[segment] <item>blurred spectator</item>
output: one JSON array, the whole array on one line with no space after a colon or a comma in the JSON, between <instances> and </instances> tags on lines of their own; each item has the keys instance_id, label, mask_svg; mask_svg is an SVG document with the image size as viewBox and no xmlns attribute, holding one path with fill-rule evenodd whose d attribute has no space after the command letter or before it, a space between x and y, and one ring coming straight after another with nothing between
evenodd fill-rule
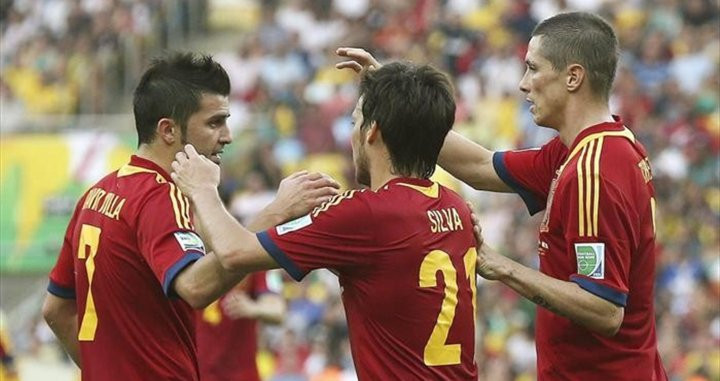
<instances>
[{"instance_id":1,"label":"blurred spectator","mask_svg":"<svg viewBox=\"0 0 720 381\"><path fill-rule=\"evenodd\" d=\"M148 57L161 49L167 48L172 41L183 41L187 36L187 32L199 32L187 15L202 17L203 1L135 0L16 0L4 2L0 58L4 80L29 114L118 113L125 104L119 101L126 98L132 85L136 82Z\"/></svg>"}]
</instances>

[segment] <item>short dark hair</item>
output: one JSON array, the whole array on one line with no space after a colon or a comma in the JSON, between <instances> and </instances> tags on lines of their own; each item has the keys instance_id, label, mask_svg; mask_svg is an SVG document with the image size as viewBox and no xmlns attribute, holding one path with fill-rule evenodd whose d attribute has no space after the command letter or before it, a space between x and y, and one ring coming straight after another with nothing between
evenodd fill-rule
<instances>
[{"instance_id":1,"label":"short dark hair","mask_svg":"<svg viewBox=\"0 0 720 381\"><path fill-rule=\"evenodd\" d=\"M170 118L180 125L184 137L186 131L188 118L195 112L199 110L202 93L212 94L229 95L230 91L230 83L228 75L221 65L215 61L208 55L195 54L190 52L175 52L153 60L150 66L143 75L134 93L133 108L138 138L138 145L152 142L155 136L155 131L158 121L163 118Z\"/></svg>"},{"instance_id":2,"label":"short dark hair","mask_svg":"<svg viewBox=\"0 0 720 381\"><path fill-rule=\"evenodd\" d=\"M376 122L389 152L394 171L405 176L415 175L427 179L433 174L441 147L454 122L455 112L455 103L452 86L446 75L429 65L418 66L403 62L396 62L385 65L378 69L364 73L360 85L360 95L363 99L362 108L363 124L361 128L369 126L372 121Z\"/></svg>"},{"instance_id":3,"label":"short dark hair","mask_svg":"<svg viewBox=\"0 0 720 381\"><path fill-rule=\"evenodd\" d=\"M570 12L556 15L543 21L534 28L532 36L542 35L541 48L541 54L552 63L554 70L561 70L572 63L581 64L586 70L588 79L593 93L605 100L609 99L610 91L614 80L618 57L618 40L612 27L602 18L594 14L583 12Z\"/></svg>"}]
</instances>

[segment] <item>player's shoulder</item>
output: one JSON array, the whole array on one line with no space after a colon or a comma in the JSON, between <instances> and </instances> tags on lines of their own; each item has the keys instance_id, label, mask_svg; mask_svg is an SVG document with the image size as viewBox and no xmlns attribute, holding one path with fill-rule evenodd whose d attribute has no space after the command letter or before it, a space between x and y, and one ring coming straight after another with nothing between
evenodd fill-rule
<instances>
[{"instance_id":1,"label":"player's shoulder","mask_svg":"<svg viewBox=\"0 0 720 381\"><path fill-rule=\"evenodd\" d=\"M322 216L334 217L341 216L351 216L359 217L369 212L369 204L375 193L365 189L351 189L343 192L333 197L319 206L313 209L310 215L314 218Z\"/></svg>"},{"instance_id":2,"label":"player's shoulder","mask_svg":"<svg viewBox=\"0 0 720 381\"><path fill-rule=\"evenodd\" d=\"M156 170L140 166L135 166L130 164L126 164L117 171L117 180L125 189L132 190L132 194L133 198L144 200L154 195L164 194L173 195L179 198L184 196L167 175Z\"/></svg>"},{"instance_id":3,"label":"player's shoulder","mask_svg":"<svg viewBox=\"0 0 720 381\"><path fill-rule=\"evenodd\" d=\"M595 145L596 149L595 155L599 155L600 171L604 174L619 172L622 173L630 168L635 168L639 165L643 165L643 163L648 163L647 154L644 147L628 129L621 134L602 136Z\"/></svg>"}]
</instances>

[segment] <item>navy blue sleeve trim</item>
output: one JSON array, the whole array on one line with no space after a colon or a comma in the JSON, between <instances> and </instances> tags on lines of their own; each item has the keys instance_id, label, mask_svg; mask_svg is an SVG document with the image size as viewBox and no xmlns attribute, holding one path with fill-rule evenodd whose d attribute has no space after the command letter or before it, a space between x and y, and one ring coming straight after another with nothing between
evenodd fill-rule
<instances>
[{"instance_id":1,"label":"navy blue sleeve trim","mask_svg":"<svg viewBox=\"0 0 720 381\"><path fill-rule=\"evenodd\" d=\"M546 208L540 204L530 191L520 185L512 176L512 175L505 165L504 159L505 152L495 152L493 156L493 165L496 172L501 179L516 193L520 196L525 203L531 216Z\"/></svg>"},{"instance_id":2,"label":"navy blue sleeve trim","mask_svg":"<svg viewBox=\"0 0 720 381\"><path fill-rule=\"evenodd\" d=\"M579 285L583 289L595 295L611 302L619 306L625 307L627 303L627 294L595 282L587 278L575 275L570 277L571 281Z\"/></svg>"},{"instance_id":3,"label":"navy blue sleeve trim","mask_svg":"<svg viewBox=\"0 0 720 381\"><path fill-rule=\"evenodd\" d=\"M176 297L178 296L173 289L170 288L176 276L188 265L201 258L204 254L199 251L190 250L184 253L186 254L182 257L166 271L165 278L163 284L163 290L166 296L171 297Z\"/></svg>"},{"instance_id":4,"label":"navy blue sleeve trim","mask_svg":"<svg viewBox=\"0 0 720 381\"><path fill-rule=\"evenodd\" d=\"M307 274L301 270L297 266L274 242L266 231L255 234L263 247L270 255L291 277L297 281L303 280L301 279Z\"/></svg>"},{"instance_id":5,"label":"navy blue sleeve trim","mask_svg":"<svg viewBox=\"0 0 720 381\"><path fill-rule=\"evenodd\" d=\"M67 288L60 286L51 280L50 279L47 289L48 292L58 297L65 299L76 299L76 295L74 289Z\"/></svg>"}]
</instances>

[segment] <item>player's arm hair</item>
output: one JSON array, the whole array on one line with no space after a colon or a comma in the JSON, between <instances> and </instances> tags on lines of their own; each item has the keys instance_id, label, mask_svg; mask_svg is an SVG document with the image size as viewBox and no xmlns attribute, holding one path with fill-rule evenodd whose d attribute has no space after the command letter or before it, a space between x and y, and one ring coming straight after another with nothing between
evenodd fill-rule
<instances>
[{"instance_id":1,"label":"player's arm hair","mask_svg":"<svg viewBox=\"0 0 720 381\"><path fill-rule=\"evenodd\" d=\"M42 309L42 313L45 320L58 339L65 350L78 367L82 368L79 346L78 336L77 305L75 299L66 299L47 293Z\"/></svg>"},{"instance_id":2,"label":"player's arm hair","mask_svg":"<svg viewBox=\"0 0 720 381\"><path fill-rule=\"evenodd\" d=\"M228 291L249 273L278 267L277 263L272 259L262 247L254 234L245 228L225 209L216 190L213 194L199 197L193 204L194 212L203 241L208 245L210 252L181 271L173 282L174 291L194 308L204 308ZM265 218L261 217L254 222L254 228L259 231L271 227L275 219L271 217Z\"/></svg>"},{"instance_id":3,"label":"player's arm hair","mask_svg":"<svg viewBox=\"0 0 720 381\"><path fill-rule=\"evenodd\" d=\"M607 337L612 337L618 332L624 317L624 307L614 304L583 289L576 283L554 278L522 265L510 259L506 258L499 280L536 304L570 320L594 332Z\"/></svg>"},{"instance_id":4,"label":"player's arm hair","mask_svg":"<svg viewBox=\"0 0 720 381\"><path fill-rule=\"evenodd\" d=\"M475 189L500 192L511 192L512 190L498 175L495 170L492 162L494 152L487 149L479 144L475 143L455 132L450 131L447 136L438 158L438 163L441 167L454 176Z\"/></svg>"},{"instance_id":5,"label":"player's arm hair","mask_svg":"<svg viewBox=\"0 0 720 381\"><path fill-rule=\"evenodd\" d=\"M210 188L199 193L193 200L196 219L201 223L204 228L207 242L225 270L233 272L242 271L246 273L278 268L279 266L271 256L266 252L253 232L242 225L225 209L216 189ZM260 217L251 222L253 230L260 231L272 227L276 222L274 218L262 218L265 212L261 212Z\"/></svg>"}]
</instances>

